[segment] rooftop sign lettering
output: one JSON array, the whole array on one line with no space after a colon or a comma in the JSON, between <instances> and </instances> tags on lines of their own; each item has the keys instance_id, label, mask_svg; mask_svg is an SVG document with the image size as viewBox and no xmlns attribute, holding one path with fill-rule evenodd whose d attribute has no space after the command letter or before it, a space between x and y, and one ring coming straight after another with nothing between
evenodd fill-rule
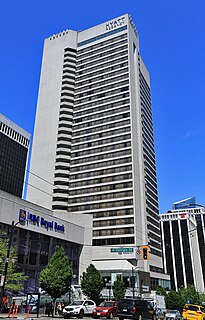
<instances>
[{"instance_id":1,"label":"rooftop sign lettering","mask_svg":"<svg viewBox=\"0 0 205 320\"><path fill-rule=\"evenodd\" d=\"M106 30L110 30L114 29L123 25L125 25L125 17L124 17L117 19L110 22L106 24Z\"/></svg>"}]
</instances>

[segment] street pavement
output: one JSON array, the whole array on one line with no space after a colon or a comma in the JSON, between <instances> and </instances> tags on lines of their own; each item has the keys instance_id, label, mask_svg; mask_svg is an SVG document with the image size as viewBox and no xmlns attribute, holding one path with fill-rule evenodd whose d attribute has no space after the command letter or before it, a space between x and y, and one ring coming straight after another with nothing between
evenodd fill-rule
<instances>
[{"instance_id":1,"label":"street pavement","mask_svg":"<svg viewBox=\"0 0 205 320\"><path fill-rule=\"evenodd\" d=\"M30 314L28 317L27 314L23 313L19 313L18 315L13 318L11 317L13 316L8 317L8 314L0 314L0 319L9 319L13 320L11 319L20 320L38 320L36 319L42 320L51 319L49 320L56 319L63 319L63 317L57 316L53 316L55 317L49 316L49 317L46 315L39 315L38 319L36 314ZM88 320L92 320L90 319L94 320L90 317L85 317L82 319ZM78 318L74 318L72 319L77 319ZM69 318L71 319L73 318Z\"/></svg>"}]
</instances>

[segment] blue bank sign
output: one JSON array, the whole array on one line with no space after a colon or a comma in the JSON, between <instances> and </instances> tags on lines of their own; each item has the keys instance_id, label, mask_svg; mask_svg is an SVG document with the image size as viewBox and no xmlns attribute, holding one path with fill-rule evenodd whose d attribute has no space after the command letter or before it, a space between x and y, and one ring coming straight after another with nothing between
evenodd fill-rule
<instances>
[{"instance_id":1,"label":"blue bank sign","mask_svg":"<svg viewBox=\"0 0 205 320\"><path fill-rule=\"evenodd\" d=\"M52 230L58 232L65 232L65 227L63 224L59 224L55 221L51 220L48 220L43 217L39 215L36 215L27 211L23 209L20 209L19 214L19 222L29 222L36 226L45 228L47 230Z\"/></svg>"}]
</instances>

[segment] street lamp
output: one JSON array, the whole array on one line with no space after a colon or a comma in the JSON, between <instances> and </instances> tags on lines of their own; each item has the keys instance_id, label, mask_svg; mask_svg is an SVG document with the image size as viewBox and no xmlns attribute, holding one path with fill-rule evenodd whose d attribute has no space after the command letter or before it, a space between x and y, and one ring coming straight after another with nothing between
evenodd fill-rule
<instances>
[{"instance_id":1,"label":"street lamp","mask_svg":"<svg viewBox=\"0 0 205 320\"><path fill-rule=\"evenodd\" d=\"M77 276L74 274L72 274L70 278L69 291L69 306L71 302L71 291L72 279L75 279Z\"/></svg>"},{"instance_id":2,"label":"street lamp","mask_svg":"<svg viewBox=\"0 0 205 320\"><path fill-rule=\"evenodd\" d=\"M3 274L3 278L1 290L0 297L0 308L2 305L2 299L4 295L5 290L5 286L7 277L8 267L10 254L12 241L14 228L15 228L18 223L20 223L20 221L16 222L12 221L11 228L11 230L8 235L8 236L7 253L5 261L4 271Z\"/></svg>"},{"instance_id":3,"label":"street lamp","mask_svg":"<svg viewBox=\"0 0 205 320\"><path fill-rule=\"evenodd\" d=\"M105 284L108 289L108 298L110 301L111 297L111 286L112 288L111 280L106 279L108 278L106 278L104 279L106 283ZM106 281L108 280L108 282Z\"/></svg>"}]
</instances>

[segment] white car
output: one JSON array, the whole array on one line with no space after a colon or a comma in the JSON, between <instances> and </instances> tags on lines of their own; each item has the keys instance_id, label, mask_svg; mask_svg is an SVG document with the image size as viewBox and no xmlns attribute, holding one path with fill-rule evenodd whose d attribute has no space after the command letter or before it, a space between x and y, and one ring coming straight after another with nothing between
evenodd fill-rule
<instances>
[{"instance_id":1,"label":"white car","mask_svg":"<svg viewBox=\"0 0 205 320\"><path fill-rule=\"evenodd\" d=\"M82 319L84 315L91 315L93 310L96 306L95 302L91 300L80 300L78 301L74 301L63 309L63 313L64 319L71 317L76 317L80 319Z\"/></svg>"}]
</instances>

